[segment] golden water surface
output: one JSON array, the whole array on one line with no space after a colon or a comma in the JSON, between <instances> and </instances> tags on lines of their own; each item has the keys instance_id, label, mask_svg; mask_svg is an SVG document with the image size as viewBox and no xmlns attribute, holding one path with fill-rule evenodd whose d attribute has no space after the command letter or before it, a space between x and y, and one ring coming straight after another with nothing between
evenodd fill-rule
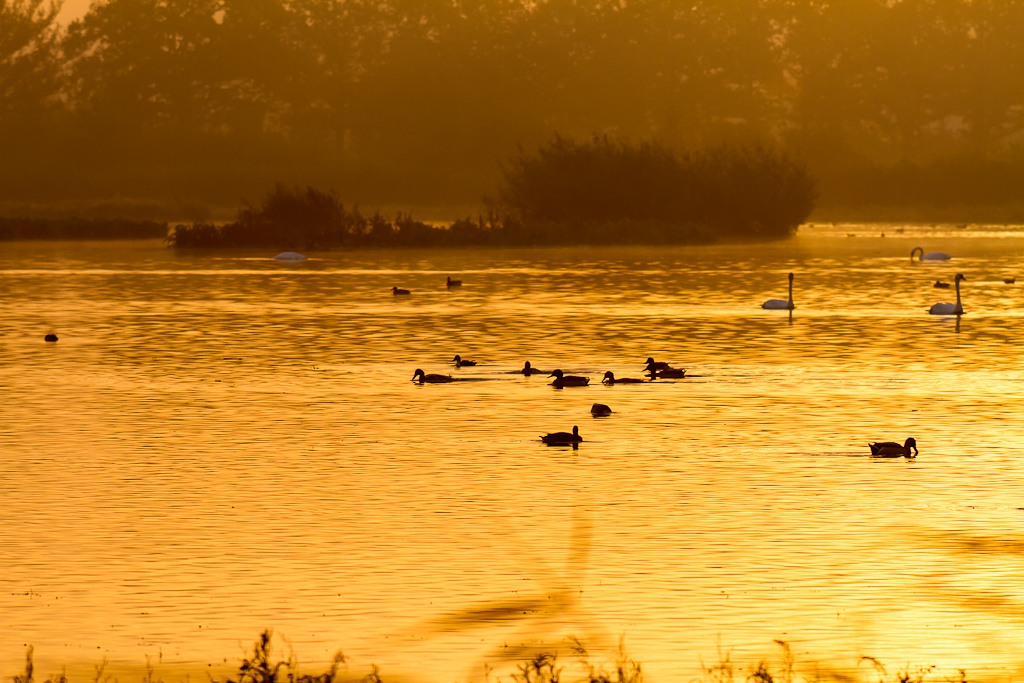
<instances>
[{"instance_id":1,"label":"golden water surface","mask_svg":"<svg viewBox=\"0 0 1024 683\"><path fill-rule=\"evenodd\" d=\"M888 664L967 669L970 678L1013 678L1024 659L1024 533L1024 229L1004 226L805 226L793 240L765 245L652 248L329 252L289 265L260 252L174 252L155 242L5 243L0 256L0 676L20 673L27 645L34 645L38 678L66 667L76 683L104 659L133 681L148 657L167 681L233 667L264 628L287 639L303 666L319 670L340 647L354 675L378 665L384 677L429 682L484 680L486 668L576 637L598 654L624 644L650 681L689 681L727 652L740 664L779 654L775 639L787 641L802 666L855 675L862 654ZM602 387L603 372L639 378L648 355L687 369L692 378ZM963 318L929 316L927 307L956 295L931 285L963 272ZM537 368L591 376L589 387L555 389L546 377L511 374L528 360ZM868 441L918 439L918 459L871 459ZM584 439L578 450L543 447L537 436L577 425ZM768 298L785 298L788 272L795 273L794 314L758 308ZM474 381L419 385L409 381L416 368ZM911 262L910 250L951 252L949 262ZM610 418L590 417L595 401L612 406ZM481 364L456 370L455 353ZM448 275L466 282L460 289L445 288ZM413 290L409 297L392 297L393 285Z\"/></svg>"}]
</instances>

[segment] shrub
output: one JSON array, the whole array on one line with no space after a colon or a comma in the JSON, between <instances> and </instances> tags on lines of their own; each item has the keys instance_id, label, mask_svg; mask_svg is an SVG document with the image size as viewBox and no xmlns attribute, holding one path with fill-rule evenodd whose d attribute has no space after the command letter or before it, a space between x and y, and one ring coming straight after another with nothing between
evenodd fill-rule
<instances>
[{"instance_id":1,"label":"shrub","mask_svg":"<svg viewBox=\"0 0 1024 683\"><path fill-rule=\"evenodd\" d=\"M360 232L365 220L356 212L348 213L334 192L325 192L312 188L289 188L279 182L263 199L260 206L247 205L238 212L236 221L219 227L198 221L190 226L177 226L169 239L175 247L269 247L315 249L328 249L346 244Z\"/></svg>"},{"instance_id":2,"label":"shrub","mask_svg":"<svg viewBox=\"0 0 1024 683\"><path fill-rule=\"evenodd\" d=\"M816 195L815 185L805 166L781 152L764 147L721 146L697 152L677 153L655 142L644 142L635 146L601 136L583 144L558 135L534 157L520 151L503 170L503 182L499 201L526 223L579 221L602 223L656 222L668 226L705 226L724 236L787 237L811 213Z\"/></svg>"}]
</instances>

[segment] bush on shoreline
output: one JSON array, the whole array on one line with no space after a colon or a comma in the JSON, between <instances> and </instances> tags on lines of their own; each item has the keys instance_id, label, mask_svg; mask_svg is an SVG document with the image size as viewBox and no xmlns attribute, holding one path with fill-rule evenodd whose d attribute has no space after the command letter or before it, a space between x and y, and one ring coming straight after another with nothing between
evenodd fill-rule
<instances>
[{"instance_id":1,"label":"bush on shoreline","mask_svg":"<svg viewBox=\"0 0 1024 683\"><path fill-rule=\"evenodd\" d=\"M406 214L393 222L378 213L370 219L355 218L357 226L365 222L368 228L332 239L309 239L307 235L288 229L283 237L255 240L244 234L237 223L220 226L202 222L175 226L169 239L172 246L179 248L238 248L261 247L314 250L377 248L538 247L546 246L647 244L652 245L685 244L709 244L718 240L712 231L702 226L692 224L680 226L652 220L603 222L583 221L521 223L509 220L499 224L490 223L485 217L460 219L448 226L440 227L416 221Z\"/></svg>"},{"instance_id":2,"label":"bush on shoreline","mask_svg":"<svg viewBox=\"0 0 1024 683\"><path fill-rule=\"evenodd\" d=\"M244 248L257 247L312 250L419 247L546 246L585 244L604 245L637 243L660 244L701 244L716 241L712 231L696 224L677 225L654 218L599 220L587 217L578 219L521 221L516 216L491 209L487 214L458 220L448 226L440 227L421 222L401 212L393 222L378 212L366 219L357 208L347 209L333 192L327 193L311 188L288 188L279 183L258 207L248 206L240 211L236 221L220 226L204 222L176 226L168 239L173 246L181 248Z\"/></svg>"}]
</instances>

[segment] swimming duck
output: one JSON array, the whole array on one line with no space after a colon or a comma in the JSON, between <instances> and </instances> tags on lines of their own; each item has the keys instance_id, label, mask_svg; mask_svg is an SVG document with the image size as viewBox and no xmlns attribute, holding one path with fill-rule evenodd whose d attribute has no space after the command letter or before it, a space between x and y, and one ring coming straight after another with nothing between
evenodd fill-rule
<instances>
[{"instance_id":1,"label":"swimming duck","mask_svg":"<svg viewBox=\"0 0 1024 683\"><path fill-rule=\"evenodd\" d=\"M1009 278L1004 278L1003 281L1006 284L1014 284L1015 282L1015 277L1011 277Z\"/></svg>"},{"instance_id":2,"label":"swimming duck","mask_svg":"<svg viewBox=\"0 0 1024 683\"><path fill-rule=\"evenodd\" d=\"M49 333L44 336L44 341L49 342L57 342L58 338L56 334L52 333Z\"/></svg>"},{"instance_id":3,"label":"swimming duck","mask_svg":"<svg viewBox=\"0 0 1024 683\"><path fill-rule=\"evenodd\" d=\"M462 280L452 280L449 275L447 278L447 287L451 288L452 287L458 287L462 286Z\"/></svg>"},{"instance_id":4,"label":"swimming duck","mask_svg":"<svg viewBox=\"0 0 1024 683\"><path fill-rule=\"evenodd\" d=\"M646 380L634 378L624 378L616 379L612 371L607 371L604 375L602 382L609 385L627 383L642 383Z\"/></svg>"},{"instance_id":5,"label":"swimming duck","mask_svg":"<svg viewBox=\"0 0 1024 683\"><path fill-rule=\"evenodd\" d=\"M935 315L960 315L964 313L961 302L960 291L960 281L967 279L961 274L957 273L955 277L956 297L956 303L939 303L933 304L929 310L929 313Z\"/></svg>"},{"instance_id":6,"label":"swimming duck","mask_svg":"<svg viewBox=\"0 0 1024 683\"><path fill-rule=\"evenodd\" d=\"M763 309L776 310L792 310L796 307L793 302L793 286L794 276L793 272L788 274L789 286L789 296L788 300L776 299L770 299L764 302L761 306Z\"/></svg>"},{"instance_id":7,"label":"swimming duck","mask_svg":"<svg viewBox=\"0 0 1024 683\"><path fill-rule=\"evenodd\" d=\"M655 362L653 357L649 357L645 362L648 372L653 368L659 370L671 368L669 364L665 362Z\"/></svg>"},{"instance_id":8,"label":"swimming duck","mask_svg":"<svg viewBox=\"0 0 1024 683\"><path fill-rule=\"evenodd\" d=\"M449 375L431 374L424 374L423 369L416 369L413 376L412 381L417 381L420 383L446 383L455 381L454 378Z\"/></svg>"},{"instance_id":9,"label":"swimming duck","mask_svg":"<svg viewBox=\"0 0 1024 683\"><path fill-rule=\"evenodd\" d=\"M585 386L589 383L590 379L589 377L576 376L567 376L558 368L548 375L556 378L550 385L560 388L567 386Z\"/></svg>"},{"instance_id":10,"label":"swimming duck","mask_svg":"<svg viewBox=\"0 0 1024 683\"><path fill-rule=\"evenodd\" d=\"M542 435L540 438L543 442L550 445L555 444L566 444L579 443L583 441L582 437L579 435L578 426L574 426L572 432L558 432Z\"/></svg>"},{"instance_id":11,"label":"swimming duck","mask_svg":"<svg viewBox=\"0 0 1024 683\"><path fill-rule=\"evenodd\" d=\"M902 446L896 442L877 442L869 444L872 456L879 457L915 457L918 452L915 438L909 437ZM913 448L913 454L910 453Z\"/></svg>"},{"instance_id":12,"label":"swimming duck","mask_svg":"<svg viewBox=\"0 0 1024 683\"><path fill-rule=\"evenodd\" d=\"M453 362L456 367L471 366L476 366L478 362L470 360L463 360L459 355L455 355Z\"/></svg>"},{"instance_id":13,"label":"swimming duck","mask_svg":"<svg viewBox=\"0 0 1024 683\"><path fill-rule=\"evenodd\" d=\"M950 286L950 284L946 282L938 281L938 280L934 283L933 288L941 288L948 289Z\"/></svg>"},{"instance_id":14,"label":"swimming duck","mask_svg":"<svg viewBox=\"0 0 1024 683\"><path fill-rule=\"evenodd\" d=\"M530 361L526 361L522 370L518 371L517 370L518 374L522 374L526 376L529 376L533 374L548 374L543 371L536 368L532 367Z\"/></svg>"},{"instance_id":15,"label":"swimming duck","mask_svg":"<svg viewBox=\"0 0 1024 683\"><path fill-rule=\"evenodd\" d=\"M411 293L410 290L398 288L397 286L392 288L393 295L408 295Z\"/></svg>"},{"instance_id":16,"label":"swimming duck","mask_svg":"<svg viewBox=\"0 0 1024 683\"><path fill-rule=\"evenodd\" d=\"M948 260L952 258L949 254L942 252L936 252L924 253L923 248L921 247L915 247L912 251L910 257L913 262L915 252L921 252L921 255L918 257L918 261L944 260Z\"/></svg>"},{"instance_id":17,"label":"swimming duck","mask_svg":"<svg viewBox=\"0 0 1024 683\"><path fill-rule=\"evenodd\" d=\"M591 406L591 414L596 417L602 417L610 415L612 411L609 406L604 404L596 403Z\"/></svg>"},{"instance_id":18,"label":"swimming duck","mask_svg":"<svg viewBox=\"0 0 1024 683\"><path fill-rule=\"evenodd\" d=\"M685 378L686 369L667 368L662 370L651 370L651 379L664 378Z\"/></svg>"}]
</instances>

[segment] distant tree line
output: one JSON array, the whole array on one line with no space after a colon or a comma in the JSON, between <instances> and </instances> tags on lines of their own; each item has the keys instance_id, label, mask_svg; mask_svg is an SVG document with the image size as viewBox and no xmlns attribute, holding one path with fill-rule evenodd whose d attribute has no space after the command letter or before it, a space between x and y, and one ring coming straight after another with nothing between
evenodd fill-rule
<instances>
[{"instance_id":1,"label":"distant tree line","mask_svg":"<svg viewBox=\"0 0 1024 683\"><path fill-rule=\"evenodd\" d=\"M78 218L56 219L8 218L0 217L0 241L25 240L101 240L122 239L167 238L169 226L165 223L150 221L123 219L86 219Z\"/></svg>"},{"instance_id":2,"label":"distant tree line","mask_svg":"<svg viewBox=\"0 0 1024 683\"><path fill-rule=\"evenodd\" d=\"M808 161L825 203L1004 202L1019 198L1024 179L1024 81L1017 72L1024 59L1024 0L872 0L826 3L815 0L783 0L582 2L567 0L96 0L85 17L64 28L55 22L58 6L46 0L0 0L0 202L41 203L102 197L180 198L223 207L281 178L292 184L339 188L364 202L428 203L474 201L499 183L498 163L522 149L539 150L557 130L572 139L608 134L618 140L652 140L676 151L718 149L721 144L771 145Z\"/></svg>"}]
</instances>

